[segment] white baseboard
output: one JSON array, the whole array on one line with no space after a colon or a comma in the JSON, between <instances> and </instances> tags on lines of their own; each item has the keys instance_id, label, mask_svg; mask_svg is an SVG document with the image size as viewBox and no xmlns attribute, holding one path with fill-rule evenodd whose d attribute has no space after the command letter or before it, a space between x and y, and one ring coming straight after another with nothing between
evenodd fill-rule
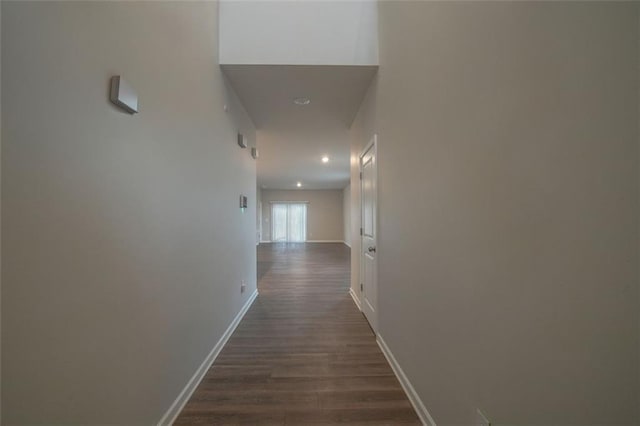
<instances>
[{"instance_id":1,"label":"white baseboard","mask_svg":"<svg viewBox=\"0 0 640 426\"><path fill-rule=\"evenodd\" d=\"M349 290L349 294L350 294L354 302L360 311L362 311L361 304L359 298L353 290L351 287Z\"/></svg>"},{"instance_id":2,"label":"white baseboard","mask_svg":"<svg viewBox=\"0 0 640 426\"><path fill-rule=\"evenodd\" d=\"M341 241L348 247L351 248L351 245L345 241Z\"/></svg>"},{"instance_id":3,"label":"white baseboard","mask_svg":"<svg viewBox=\"0 0 640 426\"><path fill-rule=\"evenodd\" d=\"M342 243L350 247L352 247L351 246L342 240L307 240L302 243ZM260 241L260 244L267 243L287 243L284 241L276 242L272 241Z\"/></svg>"},{"instance_id":4,"label":"white baseboard","mask_svg":"<svg viewBox=\"0 0 640 426\"><path fill-rule=\"evenodd\" d=\"M230 337L258 295L257 288L250 297L219 340L207 356L175 400L158 423L158 426L165 426L172 425L192 395Z\"/></svg>"},{"instance_id":5,"label":"white baseboard","mask_svg":"<svg viewBox=\"0 0 640 426\"><path fill-rule=\"evenodd\" d=\"M377 334L377 342L382 351L392 368L401 385L408 397L423 425L428 426L436 426L435 422L424 405L413 387L388 347L380 334Z\"/></svg>"}]
</instances>

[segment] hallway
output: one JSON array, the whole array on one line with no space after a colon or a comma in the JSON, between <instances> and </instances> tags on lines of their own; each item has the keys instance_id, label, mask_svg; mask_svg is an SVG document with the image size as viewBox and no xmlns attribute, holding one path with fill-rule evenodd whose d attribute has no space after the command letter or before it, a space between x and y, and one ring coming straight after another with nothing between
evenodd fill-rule
<instances>
[{"instance_id":1,"label":"hallway","mask_svg":"<svg viewBox=\"0 0 640 426\"><path fill-rule=\"evenodd\" d=\"M176 421L176 425L199 424L259 424L288 425L329 424L420 424L412 407L376 342L374 334L348 294L349 282L349 248L339 243L291 243L287 244L261 244L258 248L258 286L260 294Z\"/></svg>"}]
</instances>

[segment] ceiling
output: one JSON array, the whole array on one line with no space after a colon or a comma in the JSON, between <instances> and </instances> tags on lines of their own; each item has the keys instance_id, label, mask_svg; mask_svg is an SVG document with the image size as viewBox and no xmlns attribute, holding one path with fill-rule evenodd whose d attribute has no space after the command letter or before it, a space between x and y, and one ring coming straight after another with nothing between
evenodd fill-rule
<instances>
[{"instance_id":1,"label":"ceiling","mask_svg":"<svg viewBox=\"0 0 640 426\"><path fill-rule=\"evenodd\" d=\"M305 66L283 65L222 65L223 70L242 103L256 126L259 157L257 164L258 186L267 189L295 189L297 181L302 183L302 189L340 189L348 185L350 164L349 129L378 66ZM311 103L305 106L297 105L292 100L300 97L310 98ZM325 155L331 159L328 163L322 163L321 158Z\"/></svg>"}]
</instances>

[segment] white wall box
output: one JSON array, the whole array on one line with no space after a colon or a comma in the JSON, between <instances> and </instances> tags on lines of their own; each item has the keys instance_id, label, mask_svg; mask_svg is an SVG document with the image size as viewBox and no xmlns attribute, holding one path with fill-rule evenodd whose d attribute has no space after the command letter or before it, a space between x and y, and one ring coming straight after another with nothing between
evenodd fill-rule
<instances>
[{"instance_id":1,"label":"white wall box","mask_svg":"<svg viewBox=\"0 0 640 426\"><path fill-rule=\"evenodd\" d=\"M138 95L128 83L120 76L113 76L111 79L111 85L110 98L111 102L130 114L134 114L138 112Z\"/></svg>"},{"instance_id":2,"label":"white wall box","mask_svg":"<svg viewBox=\"0 0 640 426\"><path fill-rule=\"evenodd\" d=\"M237 140L238 144L241 148L247 148L248 144L247 143L247 139L243 134L239 133L238 132L238 136Z\"/></svg>"}]
</instances>

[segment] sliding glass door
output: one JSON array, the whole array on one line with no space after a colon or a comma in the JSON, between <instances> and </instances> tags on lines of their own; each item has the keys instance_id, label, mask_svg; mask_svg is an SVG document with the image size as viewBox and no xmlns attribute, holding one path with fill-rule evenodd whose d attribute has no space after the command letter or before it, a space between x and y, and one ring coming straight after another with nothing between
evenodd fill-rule
<instances>
[{"instance_id":1,"label":"sliding glass door","mask_svg":"<svg viewBox=\"0 0 640 426\"><path fill-rule=\"evenodd\" d=\"M275 242L302 242L306 241L307 215L307 207L306 203L273 203L271 209L272 230L271 235L271 240Z\"/></svg>"}]
</instances>

